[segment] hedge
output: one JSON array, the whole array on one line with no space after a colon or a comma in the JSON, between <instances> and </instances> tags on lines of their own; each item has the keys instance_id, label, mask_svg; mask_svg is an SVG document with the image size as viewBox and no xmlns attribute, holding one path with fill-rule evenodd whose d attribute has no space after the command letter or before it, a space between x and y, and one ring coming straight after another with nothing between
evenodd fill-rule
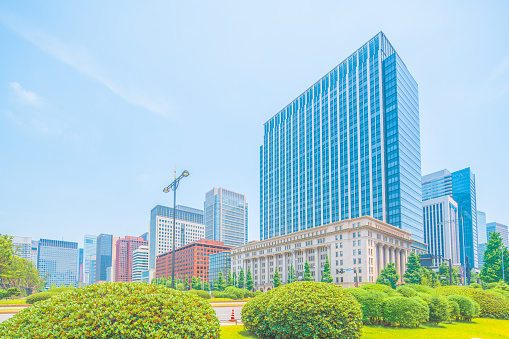
<instances>
[{"instance_id":1,"label":"hedge","mask_svg":"<svg viewBox=\"0 0 509 339\"><path fill-rule=\"evenodd\" d=\"M476 316L476 310L475 303L471 298L461 295L450 295L449 297L448 295L448 300L453 301L457 303L459 307L459 315L463 320L472 321L470 320Z\"/></svg>"},{"instance_id":2,"label":"hedge","mask_svg":"<svg viewBox=\"0 0 509 339\"><path fill-rule=\"evenodd\" d=\"M434 289L428 286L424 285L406 284L405 287L408 287L413 289L417 292L423 293L430 294L434 293Z\"/></svg>"},{"instance_id":3,"label":"hedge","mask_svg":"<svg viewBox=\"0 0 509 339\"><path fill-rule=\"evenodd\" d=\"M51 292L41 292L39 293L33 294L27 297L25 301L28 304L34 304L37 302L41 301L46 300L56 295L58 295L61 293Z\"/></svg>"},{"instance_id":4,"label":"hedge","mask_svg":"<svg viewBox=\"0 0 509 339\"><path fill-rule=\"evenodd\" d=\"M280 286L262 294L247 302L242 311L242 318L245 328L261 338L285 339L308 338L361 338L362 318L360 305L353 296L342 288L333 284L327 283L307 281L301 281Z\"/></svg>"},{"instance_id":5,"label":"hedge","mask_svg":"<svg viewBox=\"0 0 509 339\"><path fill-rule=\"evenodd\" d=\"M398 294L393 288L387 285L379 284L365 284L360 286L360 288L364 290L376 290L389 295L393 295L397 296Z\"/></svg>"},{"instance_id":6,"label":"hedge","mask_svg":"<svg viewBox=\"0 0 509 339\"><path fill-rule=\"evenodd\" d=\"M429 309L426 303L421 299L417 297L408 298L404 297L391 297L393 298L388 298L383 301L383 319L386 324L390 326L411 327L416 327L428 321L429 317Z\"/></svg>"},{"instance_id":7,"label":"hedge","mask_svg":"<svg viewBox=\"0 0 509 339\"><path fill-rule=\"evenodd\" d=\"M416 290L411 288L411 287L406 286L402 285L404 286L400 286L395 290L403 296L406 297L410 297L417 296L417 292Z\"/></svg>"},{"instance_id":8,"label":"hedge","mask_svg":"<svg viewBox=\"0 0 509 339\"><path fill-rule=\"evenodd\" d=\"M196 290L192 289L187 292L198 296L204 299L209 299L211 298L210 294L206 291L200 290Z\"/></svg>"},{"instance_id":9,"label":"hedge","mask_svg":"<svg viewBox=\"0 0 509 339\"><path fill-rule=\"evenodd\" d=\"M27 308L0 324L0 333L6 334L4 338L74 338L78 339L95 338L121 338L125 339L148 338L220 338L219 322L214 311L208 302L192 294L173 290L162 286L147 284L118 282L91 285L60 294Z\"/></svg>"},{"instance_id":10,"label":"hedge","mask_svg":"<svg viewBox=\"0 0 509 339\"><path fill-rule=\"evenodd\" d=\"M437 293L447 296L456 294L468 297L472 299L479 304L480 309L479 312L479 316L483 318L509 319L509 300L499 294L493 293L490 291L485 291L480 289L457 286L443 286L436 289Z\"/></svg>"},{"instance_id":11,"label":"hedge","mask_svg":"<svg viewBox=\"0 0 509 339\"><path fill-rule=\"evenodd\" d=\"M449 302L444 296L435 294L435 295L430 296L429 301L427 301L429 309L429 322L433 324L437 325L442 322L449 321L450 317Z\"/></svg>"}]
</instances>

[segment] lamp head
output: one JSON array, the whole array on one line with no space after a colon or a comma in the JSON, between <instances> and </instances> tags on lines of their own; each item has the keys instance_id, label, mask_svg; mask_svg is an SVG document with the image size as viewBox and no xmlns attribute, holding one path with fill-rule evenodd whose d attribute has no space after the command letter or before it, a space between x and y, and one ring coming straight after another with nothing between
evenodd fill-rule
<instances>
[{"instance_id":1,"label":"lamp head","mask_svg":"<svg viewBox=\"0 0 509 339\"><path fill-rule=\"evenodd\" d=\"M169 188L167 187L166 186L163 190L164 193L168 193L169 192Z\"/></svg>"},{"instance_id":2,"label":"lamp head","mask_svg":"<svg viewBox=\"0 0 509 339\"><path fill-rule=\"evenodd\" d=\"M184 170L182 174L182 176L186 177L190 175L189 174L188 170Z\"/></svg>"}]
</instances>

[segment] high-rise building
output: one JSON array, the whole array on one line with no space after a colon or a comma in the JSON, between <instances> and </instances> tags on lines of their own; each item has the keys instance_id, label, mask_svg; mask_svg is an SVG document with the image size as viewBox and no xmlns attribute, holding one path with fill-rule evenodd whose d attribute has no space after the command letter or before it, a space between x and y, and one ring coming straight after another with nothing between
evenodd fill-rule
<instances>
[{"instance_id":1,"label":"high-rise building","mask_svg":"<svg viewBox=\"0 0 509 339\"><path fill-rule=\"evenodd\" d=\"M173 208L157 205L151 210L151 214L149 238L149 269L155 269L156 263L156 256L172 250L173 242ZM194 241L205 238L205 227L203 221L203 211L201 210L180 205L176 205L176 220L175 238L176 249Z\"/></svg>"},{"instance_id":2,"label":"high-rise building","mask_svg":"<svg viewBox=\"0 0 509 339\"><path fill-rule=\"evenodd\" d=\"M94 279L95 281L95 272L90 270L90 263L91 257L97 255L97 235L84 235L84 242L83 265L83 272L84 276L83 283L85 285L91 284Z\"/></svg>"},{"instance_id":3,"label":"high-rise building","mask_svg":"<svg viewBox=\"0 0 509 339\"><path fill-rule=\"evenodd\" d=\"M60 287L63 283L68 287L71 283L76 284L78 277L78 244L74 242L61 241L57 240L40 239L38 250L38 269L41 278L46 279L46 289L53 283Z\"/></svg>"},{"instance_id":4,"label":"high-rise building","mask_svg":"<svg viewBox=\"0 0 509 339\"><path fill-rule=\"evenodd\" d=\"M115 274L114 281L118 281L131 282L133 274L133 257L134 251L138 249L141 246L148 246L148 242L139 237L126 236L125 238L118 239L116 243L116 253Z\"/></svg>"},{"instance_id":5,"label":"high-rise building","mask_svg":"<svg viewBox=\"0 0 509 339\"><path fill-rule=\"evenodd\" d=\"M34 265L35 268L39 268L37 266L38 254L38 250L39 242L37 241L32 240L32 244L31 251L30 260Z\"/></svg>"},{"instance_id":6,"label":"high-rise building","mask_svg":"<svg viewBox=\"0 0 509 339\"><path fill-rule=\"evenodd\" d=\"M481 269L484 265L484 252L485 252L487 247L487 243L481 243L478 245L479 269Z\"/></svg>"},{"instance_id":7,"label":"high-rise building","mask_svg":"<svg viewBox=\"0 0 509 339\"><path fill-rule=\"evenodd\" d=\"M83 248L79 248L78 253L78 279L77 284L82 284L83 282L83 260L84 250Z\"/></svg>"},{"instance_id":8,"label":"high-rise building","mask_svg":"<svg viewBox=\"0 0 509 339\"><path fill-rule=\"evenodd\" d=\"M90 257L90 268L91 272L96 272L96 264L97 262L96 257L97 259L96 255L94 255ZM95 281L96 276L91 274L90 277L90 283L88 284L94 284L96 280ZM107 278L106 281L109 281Z\"/></svg>"},{"instance_id":9,"label":"high-rise building","mask_svg":"<svg viewBox=\"0 0 509 339\"><path fill-rule=\"evenodd\" d=\"M428 253L447 259L452 259L452 264L457 266L460 262L460 245L458 215L458 207L456 202L449 196L444 196L436 198L430 199L423 201L424 242L428 245ZM435 266L441 265L442 260L435 260Z\"/></svg>"},{"instance_id":10,"label":"high-rise building","mask_svg":"<svg viewBox=\"0 0 509 339\"><path fill-rule=\"evenodd\" d=\"M141 235L139 237L146 241L149 241L149 232L146 232Z\"/></svg>"},{"instance_id":11,"label":"high-rise building","mask_svg":"<svg viewBox=\"0 0 509 339\"><path fill-rule=\"evenodd\" d=\"M443 170L423 176L422 180L422 184L424 195L423 201L445 196L451 196L458 205L459 228L460 244L460 256L461 264L464 265L467 259L471 268L478 268L478 242L477 217L475 176L468 167L452 173L447 170Z\"/></svg>"},{"instance_id":12,"label":"high-rise building","mask_svg":"<svg viewBox=\"0 0 509 339\"><path fill-rule=\"evenodd\" d=\"M478 243L480 244L487 243L487 228L486 217L486 213L478 210L477 213L477 221L478 239Z\"/></svg>"},{"instance_id":13,"label":"high-rise building","mask_svg":"<svg viewBox=\"0 0 509 339\"><path fill-rule=\"evenodd\" d=\"M418 85L384 34L380 32L264 124L263 144L260 149L260 240L267 239L324 225L347 219L368 215L412 233L413 240L423 241L420 136L418 98Z\"/></svg>"},{"instance_id":14,"label":"high-rise building","mask_svg":"<svg viewBox=\"0 0 509 339\"><path fill-rule=\"evenodd\" d=\"M206 239L218 241L223 241L226 246L239 246L247 243L248 235L248 206L245 195L221 188L214 188L206 193L204 205L205 233Z\"/></svg>"},{"instance_id":15,"label":"high-rise building","mask_svg":"<svg viewBox=\"0 0 509 339\"><path fill-rule=\"evenodd\" d=\"M15 255L19 257L27 260L33 262L32 259L32 238L30 237L25 237L13 236L12 239L12 243L14 247ZM34 267L37 267L35 262Z\"/></svg>"},{"instance_id":16,"label":"high-rise building","mask_svg":"<svg viewBox=\"0 0 509 339\"><path fill-rule=\"evenodd\" d=\"M112 265L113 237L113 236L109 234L100 234L97 238L96 248L95 271L95 277L94 282L106 281L107 279L106 269L113 266Z\"/></svg>"},{"instance_id":17,"label":"high-rise building","mask_svg":"<svg viewBox=\"0 0 509 339\"><path fill-rule=\"evenodd\" d=\"M133 265L132 282L143 282L143 272L149 271L148 270L149 249L148 246L143 245L133 252Z\"/></svg>"},{"instance_id":18,"label":"high-rise building","mask_svg":"<svg viewBox=\"0 0 509 339\"><path fill-rule=\"evenodd\" d=\"M213 282L216 279L218 279L219 273L221 270L225 279L226 279L229 270L231 270L231 260L229 251L219 252L220 253L211 254L209 257L209 267L208 276L209 282Z\"/></svg>"},{"instance_id":19,"label":"high-rise building","mask_svg":"<svg viewBox=\"0 0 509 339\"><path fill-rule=\"evenodd\" d=\"M508 226L497 222L491 222L486 224L486 227L488 235L487 241L489 241L491 232L499 232L502 239L502 243L505 247L509 247L509 235Z\"/></svg>"},{"instance_id":20,"label":"high-rise building","mask_svg":"<svg viewBox=\"0 0 509 339\"><path fill-rule=\"evenodd\" d=\"M175 278L187 277L199 277L203 280L208 280L209 266L209 256L212 254L225 251L230 251L232 247L227 246L222 242L206 239L200 239L200 240L187 244L179 248L175 252ZM172 257L173 252L171 251L158 256L156 260L156 277L168 277L172 275L173 264Z\"/></svg>"}]
</instances>

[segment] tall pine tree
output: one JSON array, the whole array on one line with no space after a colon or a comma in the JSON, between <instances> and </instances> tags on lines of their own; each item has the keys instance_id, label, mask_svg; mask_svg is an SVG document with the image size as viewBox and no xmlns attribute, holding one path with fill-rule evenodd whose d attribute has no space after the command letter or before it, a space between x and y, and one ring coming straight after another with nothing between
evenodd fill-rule
<instances>
[{"instance_id":1,"label":"tall pine tree","mask_svg":"<svg viewBox=\"0 0 509 339\"><path fill-rule=\"evenodd\" d=\"M210 286L208 280L205 280L203 285L204 287L204 291L205 291L209 292L210 290Z\"/></svg>"},{"instance_id":2,"label":"tall pine tree","mask_svg":"<svg viewBox=\"0 0 509 339\"><path fill-rule=\"evenodd\" d=\"M228 274L227 279L226 287L233 286L234 286L233 280L232 277L231 270L232 269L228 270Z\"/></svg>"},{"instance_id":3,"label":"tall pine tree","mask_svg":"<svg viewBox=\"0 0 509 339\"><path fill-rule=\"evenodd\" d=\"M395 264L390 262L387 265L381 272L376 282L378 284L382 284L390 286L394 289L396 288L396 285L399 279L399 275L397 273L395 266Z\"/></svg>"},{"instance_id":4,"label":"tall pine tree","mask_svg":"<svg viewBox=\"0 0 509 339\"><path fill-rule=\"evenodd\" d=\"M410 252L407 265L406 270L403 276L405 283L410 284L421 284L422 274L423 273L421 269L420 260L420 256L416 256L414 252Z\"/></svg>"},{"instance_id":5,"label":"tall pine tree","mask_svg":"<svg viewBox=\"0 0 509 339\"><path fill-rule=\"evenodd\" d=\"M238 279L238 283L237 287L243 289L245 284L244 279L244 271L242 267L239 273Z\"/></svg>"},{"instance_id":6,"label":"tall pine tree","mask_svg":"<svg viewBox=\"0 0 509 339\"><path fill-rule=\"evenodd\" d=\"M305 265L304 280L307 281L313 281L311 274L309 262L306 259Z\"/></svg>"},{"instance_id":7,"label":"tall pine tree","mask_svg":"<svg viewBox=\"0 0 509 339\"><path fill-rule=\"evenodd\" d=\"M233 272L232 276L233 282L233 286L237 286L237 279L236 272Z\"/></svg>"},{"instance_id":8,"label":"tall pine tree","mask_svg":"<svg viewBox=\"0 0 509 339\"><path fill-rule=\"evenodd\" d=\"M324 265L324 268L322 277L321 281L324 282L332 283L333 281L333 279L331 273L329 260L327 255L326 261Z\"/></svg>"},{"instance_id":9,"label":"tall pine tree","mask_svg":"<svg viewBox=\"0 0 509 339\"><path fill-rule=\"evenodd\" d=\"M249 267L248 267L246 275L246 289L250 291L253 289L254 285L251 272Z\"/></svg>"},{"instance_id":10,"label":"tall pine tree","mask_svg":"<svg viewBox=\"0 0 509 339\"><path fill-rule=\"evenodd\" d=\"M278 270L276 265L273 277L273 282L274 288L279 287L281 284L281 282Z\"/></svg>"},{"instance_id":11,"label":"tall pine tree","mask_svg":"<svg viewBox=\"0 0 509 339\"><path fill-rule=\"evenodd\" d=\"M218 277L217 284L217 288L215 285L215 290L220 291L224 291L225 287L226 287L226 283L223 277L223 273L224 272L220 271Z\"/></svg>"},{"instance_id":12,"label":"tall pine tree","mask_svg":"<svg viewBox=\"0 0 509 339\"><path fill-rule=\"evenodd\" d=\"M480 275L481 280L487 283L502 281L502 255L503 253L504 265L504 277L506 282L509 281L509 251L502 243L502 239L499 232L490 232L490 238L486 246L486 249L484 253L484 263Z\"/></svg>"},{"instance_id":13,"label":"tall pine tree","mask_svg":"<svg viewBox=\"0 0 509 339\"><path fill-rule=\"evenodd\" d=\"M290 268L288 274L287 283L291 283L296 281L296 273L294 268L293 263L291 263Z\"/></svg>"}]
</instances>

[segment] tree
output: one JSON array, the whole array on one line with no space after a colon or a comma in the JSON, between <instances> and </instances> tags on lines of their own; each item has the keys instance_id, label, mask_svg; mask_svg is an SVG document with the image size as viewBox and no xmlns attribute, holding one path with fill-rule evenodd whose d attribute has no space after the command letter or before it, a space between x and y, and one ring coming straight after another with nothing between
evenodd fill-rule
<instances>
[{"instance_id":1,"label":"tree","mask_svg":"<svg viewBox=\"0 0 509 339\"><path fill-rule=\"evenodd\" d=\"M254 285L251 272L249 267L248 267L246 275L246 288L250 291L252 291L254 286Z\"/></svg>"},{"instance_id":2,"label":"tree","mask_svg":"<svg viewBox=\"0 0 509 339\"><path fill-rule=\"evenodd\" d=\"M504 259L504 273L505 281L509 281L509 251L506 247L502 245L502 239L499 232L490 232L490 238L486 246L486 249L484 253L484 264L480 273L480 278L487 283L497 282L502 280L502 252Z\"/></svg>"},{"instance_id":3,"label":"tree","mask_svg":"<svg viewBox=\"0 0 509 339\"><path fill-rule=\"evenodd\" d=\"M210 291L210 286L208 280L205 280L204 283L204 290L208 292Z\"/></svg>"},{"instance_id":4,"label":"tree","mask_svg":"<svg viewBox=\"0 0 509 339\"><path fill-rule=\"evenodd\" d=\"M172 280L170 276L166 281L165 285L167 288L171 288L172 286Z\"/></svg>"},{"instance_id":5,"label":"tree","mask_svg":"<svg viewBox=\"0 0 509 339\"><path fill-rule=\"evenodd\" d=\"M220 270L217 282L217 289L215 286L215 290L220 291L224 291L225 287L226 287L226 283L223 277L223 272L221 271Z\"/></svg>"},{"instance_id":6,"label":"tree","mask_svg":"<svg viewBox=\"0 0 509 339\"><path fill-rule=\"evenodd\" d=\"M245 284L244 279L244 271L242 267L239 273L238 280L238 286L236 287L240 288L244 288Z\"/></svg>"},{"instance_id":7,"label":"tree","mask_svg":"<svg viewBox=\"0 0 509 339\"><path fill-rule=\"evenodd\" d=\"M407 267L405 272L403 276L405 283L410 284L421 284L422 273L421 269L420 260L420 256L416 256L414 252L410 252L410 254L408 258Z\"/></svg>"},{"instance_id":8,"label":"tree","mask_svg":"<svg viewBox=\"0 0 509 339\"><path fill-rule=\"evenodd\" d=\"M14 287L10 287L12 288L8 288L6 292L8 298L9 297L18 296L22 293L21 292L18 288Z\"/></svg>"},{"instance_id":9,"label":"tree","mask_svg":"<svg viewBox=\"0 0 509 339\"><path fill-rule=\"evenodd\" d=\"M185 291L189 290L189 279L187 275L186 275L184 279L184 290L187 290Z\"/></svg>"},{"instance_id":10,"label":"tree","mask_svg":"<svg viewBox=\"0 0 509 339\"><path fill-rule=\"evenodd\" d=\"M273 277L273 282L274 288L279 287L281 284L281 282L278 270L276 265Z\"/></svg>"},{"instance_id":11,"label":"tree","mask_svg":"<svg viewBox=\"0 0 509 339\"><path fill-rule=\"evenodd\" d=\"M441 265L439 267L439 274L438 272L440 284L443 286L451 284L450 283L449 266L447 262L443 261ZM459 282L458 273L458 269L457 267L453 267L452 272L452 284L456 286Z\"/></svg>"},{"instance_id":12,"label":"tree","mask_svg":"<svg viewBox=\"0 0 509 339\"><path fill-rule=\"evenodd\" d=\"M9 276L10 273L8 269L12 260L14 256L14 250L12 242L12 237L5 235L0 235L0 280L2 280Z\"/></svg>"},{"instance_id":13,"label":"tree","mask_svg":"<svg viewBox=\"0 0 509 339\"><path fill-rule=\"evenodd\" d=\"M305 265L304 280L307 281L311 281L313 280L311 274L309 262L306 259Z\"/></svg>"},{"instance_id":14,"label":"tree","mask_svg":"<svg viewBox=\"0 0 509 339\"><path fill-rule=\"evenodd\" d=\"M75 288L75 285L72 283L70 283L69 286L71 288Z\"/></svg>"},{"instance_id":15,"label":"tree","mask_svg":"<svg viewBox=\"0 0 509 339\"><path fill-rule=\"evenodd\" d=\"M55 283L54 282L52 283L51 284L49 289L52 289L57 287Z\"/></svg>"},{"instance_id":16,"label":"tree","mask_svg":"<svg viewBox=\"0 0 509 339\"><path fill-rule=\"evenodd\" d=\"M321 281L324 282L332 283L333 281L333 279L331 273L329 260L327 255L325 264L324 265L324 269Z\"/></svg>"},{"instance_id":17,"label":"tree","mask_svg":"<svg viewBox=\"0 0 509 339\"><path fill-rule=\"evenodd\" d=\"M232 286L234 285L231 273L231 268L229 271L228 269L228 273L226 287Z\"/></svg>"},{"instance_id":18,"label":"tree","mask_svg":"<svg viewBox=\"0 0 509 339\"><path fill-rule=\"evenodd\" d=\"M237 279L236 272L233 272L233 286L237 286Z\"/></svg>"},{"instance_id":19,"label":"tree","mask_svg":"<svg viewBox=\"0 0 509 339\"><path fill-rule=\"evenodd\" d=\"M296 276L295 270L293 264L293 262L290 266L289 272L288 274L287 283L291 283L297 281Z\"/></svg>"},{"instance_id":20,"label":"tree","mask_svg":"<svg viewBox=\"0 0 509 339\"><path fill-rule=\"evenodd\" d=\"M196 277L194 276L192 276L192 281L191 285L192 289L199 290L197 289L201 289L201 283L199 287L198 286L198 281Z\"/></svg>"},{"instance_id":21,"label":"tree","mask_svg":"<svg viewBox=\"0 0 509 339\"><path fill-rule=\"evenodd\" d=\"M437 273L430 269L423 267L421 268L422 276L421 281L421 285L429 286L430 287L435 288L440 286L439 275L438 277Z\"/></svg>"},{"instance_id":22,"label":"tree","mask_svg":"<svg viewBox=\"0 0 509 339\"><path fill-rule=\"evenodd\" d=\"M378 284L382 284L390 286L394 289L396 288L396 285L399 279L399 275L397 273L395 266L395 264L390 262L386 266L381 272L376 282Z\"/></svg>"},{"instance_id":23,"label":"tree","mask_svg":"<svg viewBox=\"0 0 509 339\"><path fill-rule=\"evenodd\" d=\"M211 290L213 291L217 290L217 280L218 279L214 278L212 283ZM219 273L222 275L222 272Z\"/></svg>"}]
</instances>

